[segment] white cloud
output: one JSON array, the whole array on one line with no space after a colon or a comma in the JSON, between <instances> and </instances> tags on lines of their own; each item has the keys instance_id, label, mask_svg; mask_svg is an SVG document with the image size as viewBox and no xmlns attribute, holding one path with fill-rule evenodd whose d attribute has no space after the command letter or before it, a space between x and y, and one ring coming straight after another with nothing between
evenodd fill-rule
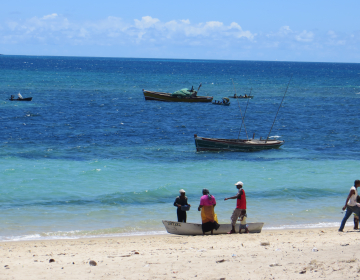
<instances>
[{"instance_id":1,"label":"white cloud","mask_svg":"<svg viewBox=\"0 0 360 280\"><path fill-rule=\"evenodd\" d=\"M160 20L153 18L149 16L144 16L140 21L136 19L134 20L135 22L135 26L140 29L144 29L148 28L153 27L158 23L160 23Z\"/></svg>"},{"instance_id":2,"label":"white cloud","mask_svg":"<svg viewBox=\"0 0 360 280\"><path fill-rule=\"evenodd\" d=\"M55 13L52 13L54 14L44 16L42 19L45 20L52 19L54 19L59 16Z\"/></svg>"},{"instance_id":3,"label":"white cloud","mask_svg":"<svg viewBox=\"0 0 360 280\"><path fill-rule=\"evenodd\" d=\"M255 33L249 30L244 30L238 22L225 23L220 21L194 22L187 19L175 19L166 21L148 16L130 21L126 21L119 17L111 16L95 21L73 21L60 14L54 13L38 17L34 17L23 20L14 20L6 22L0 22L0 44L38 44L102 46L128 46L132 48L141 48L145 47L153 49L177 49L185 47L207 50L228 50L232 52L240 50L256 50L260 52L272 50L306 51L324 48L328 46L342 46L358 48L359 32L350 35L338 33L331 30L325 32L302 30L295 30L286 25L273 32L265 33L261 32Z\"/></svg>"},{"instance_id":4,"label":"white cloud","mask_svg":"<svg viewBox=\"0 0 360 280\"><path fill-rule=\"evenodd\" d=\"M313 41L314 35L314 33L313 32L309 32L305 30L303 31L299 34L295 36L296 40L302 42L309 42Z\"/></svg>"},{"instance_id":5,"label":"white cloud","mask_svg":"<svg viewBox=\"0 0 360 280\"><path fill-rule=\"evenodd\" d=\"M281 35L285 36L289 34L292 34L293 32L290 28L289 26L284 26L280 28L279 33Z\"/></svg>"},{"instance_id":6,"label":"white cloud","mask_svg":"<svg viewBox=\"0 0 360 280\"><path fill-rule=\"evenodd\" d=\"M333 39L337 37L336 33L334 31L330 30L329 30L327 34L328 34L330 38L334 38Z\"/></svg>"},{"instance_id":7,"label":"white cloud","mask_svg":"<svg viewBox=\"0 0 360 280\"><path fill-rule=\"evenodd\" d=\"M110 16L102 20L94 22L71 22L64 16L54 13L40 17L35 17L20 21L15 21L7 22L6 29L3 33L14 41L20 42L21 41L41 40L41 42L49 42L52 40L65 43L71 43L71 41L65 42L66 40L77 40L76 43L82 42L85 44L98 44L99 40L103 44L105 40L111 40L107 43L116 44L121 44L124 42L138 44L144 41L160 42L172 44L176 42L176 44L194 44L196 39L200 39L196 44L207 45L213 41L224 40L237 40L241 38L249 40L253 40L256 35L249 31L244 31L238 23L234 22L227 26L223 22L217 21L210 21L203 23L192 23L189 19L173 20L165 22L150 16L145 16L140 19L134 19L133 23L127 23L118 17Z\"/></svg>"}]
</instances>

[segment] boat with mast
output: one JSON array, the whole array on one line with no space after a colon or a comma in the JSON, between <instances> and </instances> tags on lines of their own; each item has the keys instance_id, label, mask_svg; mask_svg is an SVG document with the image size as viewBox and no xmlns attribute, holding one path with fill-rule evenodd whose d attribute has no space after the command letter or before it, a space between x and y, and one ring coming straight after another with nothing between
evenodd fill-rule
<instances>
[{"instance_id":1,"label":"boat with mast","mask_svg":"<svg viewBox=\"0 0 360 280\"><path fill-rule=\"evenodd\" d=\"M197 90L193 90L193 86L190 90L186 88L176 91L173 93L158 92L146 90L143 89L143 93L145 100L165 101L166 102L200 102L207 103L212 101L214 97L210 96L198 96L197 94L202 84L200 84Z\"/></svg>"},{"instance_id":2,"label":"boat with mast","mask_svg":"<svg viewBox=\"0 0 360 280\"><path fill-rule=\"evenodd\" d=\"M286 142L282 140L273 139L270 135L280 109L283 102L289 86L292 77L291 77L279 107L268 135L265 139L256 139L254 134L252 139L249 139L246 129L246 126L244 121L249 102L249 99L243 116L241 109L239 102L238 102L240 113L242 118L242 122L237 139L211 138L201 137L196 134L194 134L195 143L197 151L240 151L238 152L255 151L278 148ZM241 131L243 124L248 139L239 139ZM236 95L236 90L234 85L235 93ZM250 95L251 97L251 90Z\"/></svg>"}]
</instances>

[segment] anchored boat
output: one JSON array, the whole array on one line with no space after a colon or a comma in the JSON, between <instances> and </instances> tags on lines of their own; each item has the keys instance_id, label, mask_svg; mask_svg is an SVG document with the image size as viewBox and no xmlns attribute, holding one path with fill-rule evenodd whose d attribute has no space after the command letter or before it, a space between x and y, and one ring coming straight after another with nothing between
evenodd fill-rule
<instances>
[{"instance_id":1,"label":"anchored boat","mask_svg":"<svg viewBox=\"0 0 360 280\"><path fill-rule=\"evenodd\" d=\"M24 99L20 93L18 93L18 97L16 100L12 94L9 100L12 101L31 101L32 99L32 97L25 98Z\"/></svg>"},{"instance_id":2,"label":"anchored boat","mask_svg":"<svg viewBox=\"0 0 360 280\"><path fill-rule=\"evenodd\" d=\"M241 109L239 104L240 113L242 117L242 124L241 123L238 139L209 138L203 137L198 137L197 134L194 134L196 149L198 151L236 151L240 152L253 151L257 151L269 149L278 148L283 145L285 141L273 139L270 135L272 129L279 111L284 99L290 83L291 77L288 85L284 95L277 112L271 128L268 135L266 139L254 139L256 138L249 139L249 137L246 139L239 139L240 134L243 123L246 132L246 127L244 122L245 116L249 102L249 98L248 100L246 108L244 115L242 114Z\"/></svg>"},{"instance_id":3,"label":"anchored boat","mask_svg":"<svg viewBox=\"0 0 360 280\"><path fill-rule=\"evenodd\" d=\"M176 91L173 93L168 93L151 91L145 90L143 88L143 93L146 101L147 100L165 101L170 102L210 102L214 99L213 98L212 96L198 96L197 94L201 86L201 84L200 84L197 91L193 89L193 86L189 91L187 88L181 89L183 90Z\"/></svg>"},{"instance_id":4,"label":"anchored boat","mask_svg":"<svg viewBox=\"0 0 360 280\"><path fill-rule=\"evenodd\" d=\"M249 96L245 94L245 96L240 95L238 96L235 94L231 96L229 96L229 98L242 99L251 99L254 97L250 95Z\"/></svg>"},{"instance_id":5,"label":"anchored boat","mask_svg":"<svg viewBox=\"0 0 360 280\"><path fill-rule=\"evenodd\" d=\"M229 106L230 104L230 102L229 98L225 97L221 99L223 100L222 101L218 101L216 100L211 103L214 105L218 105Z\"/></svg>"},{"instance_id":6,"label":"anchored boat","mask_svg":"<svg viewBox=\"0 0 360 280\"><path fill-rule=\"evenodd\" d=\"M230 139L210 138L200 137L194 134L196 149L198 151L255 151L269 149L278 148L283 145L285 141L270 139L265 140L261 139Z\"/></svg>"}]
</instances>

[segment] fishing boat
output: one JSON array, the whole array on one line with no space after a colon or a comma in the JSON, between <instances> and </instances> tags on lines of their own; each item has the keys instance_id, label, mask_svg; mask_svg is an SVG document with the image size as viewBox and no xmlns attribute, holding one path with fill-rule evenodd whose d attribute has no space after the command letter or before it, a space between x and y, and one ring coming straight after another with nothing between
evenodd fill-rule
<instances>
[{"instance_id":1,"label":"fishing boat","mask_svg":"<svg viewBox=\"0 0 360 280\"><path fill-rule=\"evenodd\" d=\"M167 232L171 234L186 235L201 235L203 234L202 229L202 224L188 223L177 222L164 220L162 221L165 227ZM220 227L216 230L213 231L213 234L226 234L231 231L233 225L229 224L220 224ZM247 223L249 231L249 233L260 233L264 224L265 223ZM210 234L210 232L208 232L204 234ZM238 228L235 230L238 231Z\"/></svg>"},{"instance_id":2,"label":"fishing boat","mask_svg":"<svg viewBox=\"0 0 360 280\"><path fill-rule=\"evenodd\" d=\"M20 93L18 93L18 97L16 100L12 94L9 100L12 101L31 101L32 99L32 97L25 98L24 99Z\"/></svg>"},{"instance_id":3,"label":"fishing boat","mask_svg":"<svg viewBox=\"0 0 360 280\"><path fill-rule=\"evenodd\" d=\"M230 102L229 98L225 97L221 99L223 100L222 101L218 101L216 100L211 103L214 105L218 105L229 106L230 104Z\"/></svg>"},{"instance_id":4,"label":"fishing boat","mask_svg":"<svg viewBox=\"0 0 360 280\"><path fill-rule=\"evenodd\" d=\"M251 95L248 96L248 95L243 96L241 95L238 96L235 94L231 96L227 96L230 98L239 99L253 99L253 96Z\"/></svg>"},{"instance_id":5,"label":"fishing boat","mask_svg":"<svg viewBox=\"0 0 360 280\"><path fill-rule=\"evenodd\" d=\"M195 143L197 151L216 151L247 152L264 150L278 148L283 145L285 141L274 139L270 135L275 122L277 116L282 104L288 89L291 79L288 84L284 95L279 107L272 125L268 134L267 138L263 139L260 136L260 139L255 139L255 133L252 139L246 138L248 139L239 139L240 134L242 126L244 125L245 131L247 136L246 126L244 120L245 120L245 116L249 102L249 98L248 100L246 108L244 115L242 114L241 109L239 104L240 112L242 117L242 121L237 139L212 138L200 137L194 134Z\"/></svg>"},{"instance_id":6,"label":"fishing boat","mask_svg":"<svg viewBox=\"0 0 360 280\"><path fill-rule=\"evenodd\" d=\"M279 148L286 141L282 141L273 139L248 139L250 140L244 139L230 139L210 138L200 137L195 134L194 136L196 148L197 151L255 151L268 149Z\"/></svg>"},{"instance_id":7,"label":"fishing boat","mask_svg":"<svg viewBox=\"0 0 360 280\"><path fill-rule=\"evenodd\" d=\"M147 100L165 101L170 102L210 102L214 99L213 98L212 96L186 96L182 97L178 96L174 96L170 93L157 92L145 90L143 88L143 93L146 101Z\"/></svg>"},{"instance_id":8,"label":"fishing boat","mask_svg":"<svg viewBox=\"0 0 360 280\"><path fill-rule=\"evenodd\" d=\"M213 98L212 96L198 96L197 94L200 89L201 85L202 84L200 84L197 91L193 89L193 87L189 90L186 88L176 91L173 93L168 93L151 91L145 90L143 88L143 93L146 101L147 100L165 101L168 102L210 102L214 99Z\"/></svg>"}]
</instances>

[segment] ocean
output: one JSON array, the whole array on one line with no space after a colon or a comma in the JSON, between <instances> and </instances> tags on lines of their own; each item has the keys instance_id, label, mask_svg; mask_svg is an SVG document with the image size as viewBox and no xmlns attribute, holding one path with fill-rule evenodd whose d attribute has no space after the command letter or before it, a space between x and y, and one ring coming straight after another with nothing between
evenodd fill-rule
<instances>
[{"instance_id":1,"label":"ocean","mask_svg":"<svg viewBox=\"0 0 360 280\"><path fill-rule=\"evenodd\" d=\"M162 220L177 220L176 209L173 205L179 189L185 189L191 208L188 214L188 222L201 223L201 217L197 209L203 188L208 188L217 200L216 212L220 223L228 223L236 201L223 199L236 194L235 182L242 180L247 197L248 222L265 222L264 228L298 228L338 226L343 216L342 208L354 179L359 179L360 137L359 115L360 101L360 64L246 61L154 59L75 57L15 56L1 55L0 60L0 120L1 124L0 145L0 225L0 241L15 240L50 239L165 233ZM289 82L289 87L270 135L286 142L281 148L255 152L195 152L194 134L205 137L237 138L241 127L240 138L267 137ZM229 107L195 103L170 103L144 100L142 89L169 92L193 86L197 89L201 82L198 95L213 96L217 100L233 94L251 94L255 97L249 101L232 99ZM20 92L23 97L33 97L32 102L12 102L7 99ZM241 124L240 108L247 113L245 119L246 131Z\"/></svg>"}]
</instances>

